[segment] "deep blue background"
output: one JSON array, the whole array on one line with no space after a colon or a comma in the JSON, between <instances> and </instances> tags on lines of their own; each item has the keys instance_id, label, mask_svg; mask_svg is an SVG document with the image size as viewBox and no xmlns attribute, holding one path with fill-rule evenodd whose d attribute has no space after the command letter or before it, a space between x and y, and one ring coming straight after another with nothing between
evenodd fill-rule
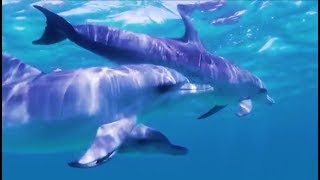
<instances>
[{"instance_id":1,"label":"deep blue background","mask_svg":"<svg viewBox=\"0 0 320 180\"><path fill-rule=\"evenodd\" d=\"M287 179L310 180L318 178L318 136L318 107L317 103L318 41L317 29L318 25L318 1L245 1L241 2L229 1L221 10L212 12L197 12L193 15L195 24L205 47L212 52L216 53L253 72L263 79L276 103L272 107L256 104L251 115L239 119L234 114L237 107L229 107L210 118L201 121L194 118L207 109L199 109L193 101L179 108L168 109L164 107L143 118L148 118L148 125L164 132L173 142L187 146L191 152L185 157L158 156L137 156L117 155L109 162L96 168L88 169L75 169L68 167L66 163L80 156L81 152L60 154L24 155L3 154L3 180L38 179L117 179L210 179L281 180ZM39 37L44 27L44 17L30 6L30 1L16 2L3 1L3 32L2 37L3 51L13 55L38 68L48 71L55 67L66 69L99 65L110 65L111 63L66 41L52 46L32 46L31 41ZM56 12L63 12L71 9L80 8L75 14L65 17L76 25L91 20L101 20L95 23L106 24L129 30L165 37L177 37L183 33L183 26L180 19L173 15L163 14L161 3L168 6L169 2L117 3L121 5L109 9L106 2L87 3L83 1L48 1L44 6ZM152 7L158 7L151 12L143 11L150 21L133 23L134 14L121 20L110 15ZM246 10L245 14L237 21L231 24L214 25L209 23L217 17L236 12L242 10ZM272 37L277 39L264 51L258 52ZM156 13L158 19L162 17L162 22L153 21ZM89 13L84 13L83 9L92 8Z\"/></svg>"}]
</instances>

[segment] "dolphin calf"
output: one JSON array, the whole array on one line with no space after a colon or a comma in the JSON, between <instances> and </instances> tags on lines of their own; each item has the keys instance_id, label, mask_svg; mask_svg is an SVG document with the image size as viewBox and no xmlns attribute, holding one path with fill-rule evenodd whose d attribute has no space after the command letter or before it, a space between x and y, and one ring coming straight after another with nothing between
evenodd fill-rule
<instances>
[{"instance_id":1,"label":"dolphin calf","mask_svg":"<svg viewBox=\"0 0 320 180\"><path fill-rule=\"evenodd\" d=\"M238 104L239 109L235 115L242 116L249 114L252 109L252 99L258 100L272 105L275 101L268 95L267 90L263 82L259 78L248 71L241 68L231 63L222 57L209 53L203 46L198 36L196 29L194 28L188 15L192 9L192 5L185 5L179 4L177 7L185 26L185 34L180 38L162 38L154 37L144 34L140 34L119 29L107 26L87 24L83 25L72 25L62 17L42 7L35 5L34 7L43 13L47 20L47 25L43 34L40 39L33 41L33 44L46 45L56 43L67 39L88 50L99 55L107 58L120 64L124 64L128 63L132 64L149 63L168 67L176 70L183 74L194 83L210 85L214 90L212 94L215 98L213 108L199 117L199 119L205 118L219 111L230 104ZM217 9L222 4L218 1L215 5ZM210 8L214 8L211 3Z\"/></svg>"},{"instance_id":2,"label":"dolphin calf","mask_svg":"<svg viewBox=\"0 0 320 180\"><path fill-rule=\"evenodd\" d=\"M3 152L32 153L57 152L64 152L89 147L79 160L70 162L69 165L75 167L93 167L101 164L117 153L158 153L174 155L183 155L187 153L187 148L172 144L164 134L139 122L136 117L140 113L146 110L160 99L173 96L183 96L196 93L195 85L189 84L187 78L174 70L154 65L126 65L114 68L102 67L96 67L73 70L63 70L59 69L48 73L43 72L38 69L26 64L11 56L3 53L2 58L2 132ZM198 90L208 90L200 85Z\"/></svg>"}]
</instances>

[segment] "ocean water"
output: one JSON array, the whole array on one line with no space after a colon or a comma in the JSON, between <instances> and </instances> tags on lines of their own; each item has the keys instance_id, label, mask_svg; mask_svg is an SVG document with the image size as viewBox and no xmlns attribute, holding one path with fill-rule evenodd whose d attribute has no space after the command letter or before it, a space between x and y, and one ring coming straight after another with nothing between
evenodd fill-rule
<instances>
[{"instance_id":1,"label":"ocean water","mask_svg":"<svg viewBox=\"0 0 320 180\"><path fill-rule=\"evenodd\" d=\"M3 169L2 179L7 180L31 179L35 180L80 179L112 179L116 180L129 179L150 179L154 180L173 179L205 179L278 180L292 179L303 180L312 180L318 178L318 92L318 33L318 2L310 0L306 1L241 1L227 1L221 9L210 11L197 11L192 14L192 21L198 32L203 45L210 51L224 57L259 76L265 83L270 94L277 102L273 106L255 105L251 114L242 118L235 117L236 107L229 107L209 118L201 121L195 118L210 108L210 102L191 102L169 108L165 106L139 118L149 119L147 124L163 132L174 142L189 147L189 155L176 157L163 155L146 155L128 156L119 154L104 165L89 169L80 169L70 168L66 163L80 156L82 152L55 154L17 154L3 153ZM2 51L10 54L44 71L50 71L54 68L69 69L96 66L115 66L111 62L79 47L68 41L48 46L35 46L31 42L40 37L45 26L45 18L31 5L38 4L58 13L74 24L94 23L107 25L160 37L180 37L185 29L175 7L184 1L67 1L40 1L4 0L2 4Z\"/></svg>"}]
</instances>

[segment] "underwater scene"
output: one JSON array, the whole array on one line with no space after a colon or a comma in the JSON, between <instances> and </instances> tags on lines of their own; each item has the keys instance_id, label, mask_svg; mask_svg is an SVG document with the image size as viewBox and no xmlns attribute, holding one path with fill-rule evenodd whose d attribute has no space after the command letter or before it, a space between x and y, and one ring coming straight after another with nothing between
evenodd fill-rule
<instances>
[{"instance_id":1,"label":"underwater scene","mask_svg":"<svg viewBox=\"0 0 320 180\"><path fill-rule=\"evenodd\" d=\"M313 180L318 178L318 1L312 0L273 1L255 0L173 1L137 1L33 0L2 0L2 176L3 180L112 179L139 179L162 180L166 179L271 180Z\"/></svg>"}]
</instances>

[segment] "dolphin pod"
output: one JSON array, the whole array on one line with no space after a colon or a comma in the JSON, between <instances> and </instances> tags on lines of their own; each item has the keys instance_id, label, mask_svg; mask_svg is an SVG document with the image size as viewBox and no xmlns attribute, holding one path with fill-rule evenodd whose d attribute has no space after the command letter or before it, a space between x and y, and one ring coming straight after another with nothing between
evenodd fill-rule
<instances>
[{"instance_id":1,"label":"dolphin pod","mask_svg":"<svg viewBox=\"0 0 320 180\"><path fill-rule=\"evenodd\" d=\"M185 155L189 150L185 147L173 144L163 133L145 125L136 117L150 108L155 107L163 101L169 101L172 97L195 98L194 94L207 95L214 105L211 109L197 118L201 119L206 118L233 104L239 105L236 115L244 116L250 113L252 109L252 100L273 104L274 100L270 97L264 84L257 76L231 63L222 57L212 54L204 48L190 20L189 16L194 9L214 9L222 6L223 1L218 2L190 5L178 5L177 8L185 26L185 34L179 38L159 38L127 31L107 26L89 24L81 25L72 25L62 17L40 6L33 6L45 15L47 25L41 37L32 44L47 45L57 43L67 39L79 46L121 65L115 68L103 67L84 68L73 70L65 70L57 69L51 72L44 72L21 61L7 54L2 53L2 109L3 151L18 152L56 152L76 150L87 148L86 152L78 159L67 163L73 167L84 168L93 167L100 165L112 158L116 153L156 153L174 155Z\"/></svg>"},{"instance_id":2,"label":"dolphin pod","mask_svg":"<svg viewBox=\"0 0 320 180\"><path fill-rule=\"evenodd\" d=\"M16 152L64 152L84 148L91 144L86 152L79 160L70 162L69 165L75 167L93 167L101 164L109 159L116 153L158 153L174 155L183 155L187 153L187 148L172 144L164 134L139 122L136 116L150 106L158 103L160 99L165 99L174 96L184 97L189 94L195 94L197 86L189 83L188 79L174 70L154 65L125 65L113 68L105 67L96 67L73 70L59 70L47 73L30 66L7 54L2 54L2 127L3 151ZM208 90L199 85L199 93Z\"/></svg>"},{"instance_id":3,"label":"dolphin pod","mask_svg":"<svg viewBox=\"0 0 320 180\"><path fill-rule=\"evenodd\" d=\"M154 37L144 34L140 34L106 26L88 24L82 25L72 25L62 17L42 7L35 5L34 7L43 13L47 20L47 25L43 34L40 39L33 41L33 44L46 45L57 43L63 40L68 39L78 45L94 53L107 58L112 61L122 64L134 64L147 63L164 66L174 69L183 74L191 81L198 84L206 84L214 88L212 95L215 99L213 108L199 117L199 119L205 118L210 116L221 110L228 105L233 104L238 104L239 109L235 115L242 116L249 114L252 109L252 98L272 105L275 101L268 95L267 90L263 82L259 78L248 71L241 68L231 63L222 57L210 53L204 48L188 15L192 9L201 8L206 6L194 5L185 5L179 4L177 7L185 26L185 34L180 38L162 38ZM210 8L219 8L221 5L220 1L211 4Z\"/></svg>"}]
</instances>

